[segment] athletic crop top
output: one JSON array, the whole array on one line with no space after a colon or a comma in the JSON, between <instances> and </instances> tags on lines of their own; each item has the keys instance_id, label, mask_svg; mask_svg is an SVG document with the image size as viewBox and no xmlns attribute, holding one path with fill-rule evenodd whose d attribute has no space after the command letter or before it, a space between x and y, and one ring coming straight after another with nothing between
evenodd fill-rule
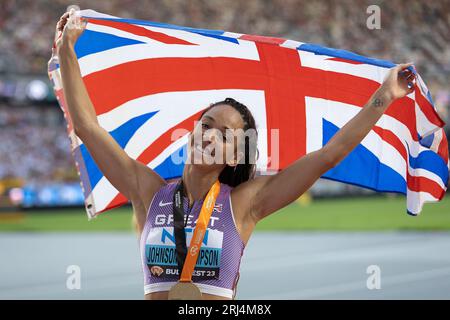
<instances>
[{"instance_id":1,"label":"athletic crop top","mask_svg":"<svg viewBox=\"0 0 450 320\"><path fill-rule=\"evenodd\" d=\"M234 299L235 291L239 276L240 263L245 246L237 230L233 214L230 195L232 187L221 183L220 188L205 236L202 243L201 249L193 275L192 280L199 288L202 293L211 294ZM140 241L141 258L144 275L144 294L169 290L179 279L174 233L174 225L172 209L173 196L178 180L165 185L155 194L152 200ZM190 211L188 197L183 197L184 212L188 217L185 229L186 233L187 249L189 247L196 221L198 217L204 200L198 200L194 202Z\"/></svg>"}]
</instances>

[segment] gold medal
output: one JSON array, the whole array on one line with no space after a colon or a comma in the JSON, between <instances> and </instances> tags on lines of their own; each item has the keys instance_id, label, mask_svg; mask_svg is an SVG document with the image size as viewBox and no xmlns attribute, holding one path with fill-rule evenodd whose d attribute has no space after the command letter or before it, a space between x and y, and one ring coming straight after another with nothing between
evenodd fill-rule
<instances>
[{"instance_id":1,"label":"gold medal","mask_svg":"<svg viewBox=\"0 0 450 320\"><path fill-rule=\"evenodd\" d=\"M215 202L220 191L220 183L217 179L216 181L208 192L200 212L193 234L184 264L181 272L180 281L170 289L168 296L168 300L202 300L202 294L200 290L192 281L192 276L199 254L201 246L214 206ZM176 199L174 196L174 204L176 203Z\"/></svg>"},{"instance_id":2,"label":"gold medal","mask_svg":"<svg viewBox=\"0 0 450 320\"><path fill-rule=\"evenodd\" d=\"M177 282L170 290L168 295L168 299L171 300L202 300L202 294L199 288L191 281L192 282Z\"/></svg>"}]
</instances>

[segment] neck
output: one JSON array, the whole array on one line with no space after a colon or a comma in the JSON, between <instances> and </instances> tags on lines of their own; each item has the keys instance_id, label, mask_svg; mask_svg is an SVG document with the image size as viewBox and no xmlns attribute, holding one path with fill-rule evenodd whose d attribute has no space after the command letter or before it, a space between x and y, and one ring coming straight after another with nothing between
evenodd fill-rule
<instances>
[{"instance_id":1,"label":"neck","mask_svg":"<svg viewBox=\"0 0 450 320\"><path fill-rule=\"evenodd\" d=\"M208 192L214 183L219 177L220 173L215 171L207 172L200 170L197 166L190 164L186 164L182 174L182 178L184 186L184 190L189 199L190 207L194 201L205 198Z\"/></svg>"}]
</instances>

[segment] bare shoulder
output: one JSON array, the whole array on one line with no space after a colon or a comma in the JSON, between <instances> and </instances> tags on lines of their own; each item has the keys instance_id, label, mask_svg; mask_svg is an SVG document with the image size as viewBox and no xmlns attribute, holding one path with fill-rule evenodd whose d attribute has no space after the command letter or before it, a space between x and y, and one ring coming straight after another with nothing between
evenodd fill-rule
<instances>
[{"instance_id":1,"label":"bare shoulder","mask_svg":"<svg viewBox=\"0 0 450 320\"><path fill-rule=\"evenodd\" d=\"M243 183L232 189L230 197L232 203L234 216L238 230L245 243L249 238L258 220L256 219L255 211L258 206L255 202L257 199L257 195L259 191L267 182L269 176L259 176Z\"/></svg>"},{"instance_id":2,"label":"bare shoulder","mask_svg":"<svg viewBox=\"0 0 450 320\"><path fill-rule=\"evenodd\" d=\"M165 180L154 171L149 168L142 163L136 162L136 174L137 184L138 188L136 194L134 194L130 200L132 204L138 231L140 232L143 230L149 209L150 209L151 202L154 196L161 188L167 184L166 180Z\"/></svg>"},{"instance_id":3,"label":"bare shoulder","mask_svg":"<svg viewBox=\"0 0 450 320\"><path fill-rule=\"evenodd\" d=\"M258 207L257 198L259 194L264 187L269 181L271 176L258 176L243 183L239 185L232 190L232 199L233 205L239 206L242 210L244 214L248 215L252 215L254 210Z\"/></svg>"},{"instance_id":4,"label":"bare shoulder","mask_svg":"<svg viewBox=\"0 0 450 320\"><path fill-rule=\"evenodd\" d=\"M159 189L167 184L167 181L161 177L158 173L139 162L136 162L136 173L138 189L138 196L142 201L147 210L148 210L151 201L154 195Z\"/></svg>"}]
</instances>

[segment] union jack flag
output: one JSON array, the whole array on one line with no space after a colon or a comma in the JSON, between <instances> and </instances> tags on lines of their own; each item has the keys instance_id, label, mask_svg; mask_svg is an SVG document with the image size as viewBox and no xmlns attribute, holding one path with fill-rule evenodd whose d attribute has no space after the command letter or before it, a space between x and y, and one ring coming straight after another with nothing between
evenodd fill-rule
<instances>
[{"instance_id":1,"label":"union jack flag","mask_svg":"<svg viewBox=\"0 0 450 320\"><path fill-rule=\"evenodd\" d=\"M210 103L232 97L248 106L254 115L259 130L257 170L262 174L281 170L303 155L321 148L337 131L357 113L383 81L385 75L395 63L361 56L350 52L284 39L176 26L162 23L118 18L84 9L81 14L88 22L85 30L77 42L75 48L83 79L96 110L99 122L131 157L147 165L164 178L169 179L181 176L184 164L172 161L172 154L186 156L187 134L173 142L171 136L175 129L182 128L190 131L201 113ZM429 92L420 76L416 74L417 84L414 92L392 104L359 146L336 167L324 174L325 178L356 185L382 192L406 194L408 214L417 215L421 210L424 202L441 200L447 188L449 169L447 140L442 128L444 124L437 114ZM115 189L98 168L81 140L74 134L66 108L58 67L48 70L60 105L65 112L74 155L81 180L88 216L93 217L100 213L126 203L127 199ZM279 129L278 145L274 146L270 135L272 129Z\"/></svg>"}]
</instances>

